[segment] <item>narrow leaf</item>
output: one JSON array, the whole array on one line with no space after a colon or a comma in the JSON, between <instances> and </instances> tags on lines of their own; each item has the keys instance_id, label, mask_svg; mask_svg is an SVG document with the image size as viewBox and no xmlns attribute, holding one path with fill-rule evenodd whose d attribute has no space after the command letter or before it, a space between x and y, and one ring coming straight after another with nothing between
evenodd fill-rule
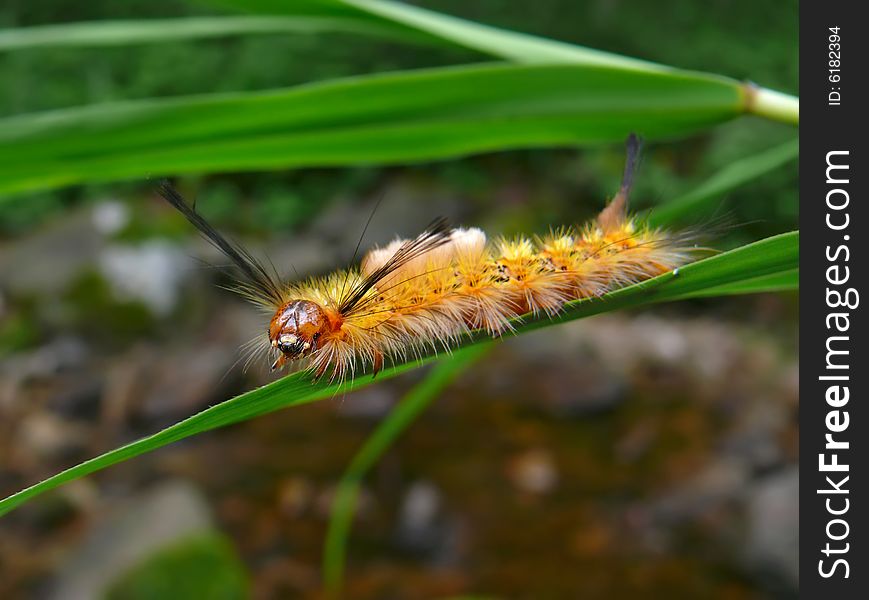
<instances>
[{"instance_id":1,"label":"narrow leaf","mask_svg":"<svg viewBox=\"0 0 869 600\"><path fill-rule=\"evenodd\" d=\"M432 160L494 150L621 141L632 130L652 139L680 135L735 117L741 109L741 88L716 78L682 74L631 72L616 68L577 66L480 65L359 77L274 91L212 95L117 103L0 119L0 195L72 184L189 172L237 171L297 167L398 163Z\"/></svg>"},{"instance_id":2,"label":"narrow leaf","mask_svg":"<svg viewBox=\"0 0 869 600\"><path fill-rule=\"evenodd\" d=\"M681 298L718 297L718 296L751 294L765 292L771 292L794 291L799 289L799 268L777 272L728 284L707 288L701 291L687 294ZM670 299L675 300L680 299L678 296Z\"/></svg>"},{"instance_id":3,"label":"narrow leaf","mask_svg":"<svg viewBox=\"0 0 869 600\"><path fill-rule=\"evenodd\" d=\"M796 160L799 155L799 140L795 138L785 143L757 154L732 163L686 194L656 207L649 217L649 221L653 226L676 222L698 214L707 214L714 212L715 204L722 196L762 176Z\"/></svg>"},{"instance_id":4,"label":"narrow leaf","mask_svg":"<svg viewBox=\"0 0 869 600\"><path fill-rule=\"evenodd\" d=\"M351 32L413 40L427 37L406 28L393 26L386 22L372 19L345 19L318 15L280 16L265 16L193 17L174 19L158 19L119 21L99 21L37 26L0 30L0 51L20 50L43 47L93 47L122 46L169 41L254 34L297 33L343 30Z\"/></svg>"},{"instance_id":5,"label":"narrow leaf","mask_svg":"<svg viewBox=\"0 0 869 600\"><path fill-rule=\"evenodd\" d=\"M672 68L650 62L527 34L501 29L440 13L406 3L377 0L306 0L291 2L268 0L213 0L210 4L227 7L246 12L280 15L320 14L355 22L389 26L407 31L426 34L436 39L502 59L520 63L537 64L567 63L618 67L651 71L666 71Z\"/></svg>"},{"instance_id":6,"label":"narrow leaf","mask_svg":"<svg viewBox=\"0 0 869 600\"><path fill-rule=\"evenodd\" d=\"M505 30L442 14L405 3L386 0L305 0L300 3L309 10L326 11L359 20L373 19L431 35L444 41L518 63L539 64L579 64L608 66L636 70L677 72L674 68L650 62L536 36ZM799 123L799 98L752 84L745 84L744 110L760 116L794 125ZM232 6L240 10L274 14L294 14L299 9L296 4L271 0L217 0L218 4Z\"/></svg>"}]
</instances>

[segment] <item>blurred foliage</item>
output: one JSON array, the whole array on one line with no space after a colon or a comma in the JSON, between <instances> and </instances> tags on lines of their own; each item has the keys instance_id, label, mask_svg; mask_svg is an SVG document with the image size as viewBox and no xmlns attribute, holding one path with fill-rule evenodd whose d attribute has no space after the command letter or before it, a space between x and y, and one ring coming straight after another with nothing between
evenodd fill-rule
<instances>
[{"instance_id":1,"label":"blurred foliage","mask_svg":"<svg viewBox=\"0 0 869 600\"><path fill-rule=\"evenodd\" d=\"M21 310L5 317L0 322L0 357L35 346L40 340L39 331L34 318L26 311Z\"/></svg>"},{"instance_id":2,"label":"blurred foliage","mask_svg":"<svg viewBox=\"0 0 869 600\"><path fill-rule=\"evenodd\" d=\"M65 205L62 191L32 194L27 200L12 208L8 206L0 206L0 234L13 235L25 233L44 220L47 216L62 211Z\"/></svg>"},{"instance_id":3,"label":"blurred foliage","mask_svg":"<svg viewBox=\"0 0 869 600\"><path fill-rule=\"evenodd\" d=\"M304 35L263 35L115 48L38 49L0 54L0 116L107 101L222 91L264 89L351 75L492 59L452 48L405 45L350 34L331 33ZM653 3L600 0L579 3L562 0L540 0L530 12L521 4L487 0L471 3L448 0L421 3L425 7L489 24L682 67L717 72L789 92L798 90L796 35L797 3L737 0L720 0L700 5L689 0L670 0L665 10ZM584 150L580 153L562 150L525 150L402 169L433 187L450 189L467 196L486 214L493 210L492 185L507 179L528 181L530 204L510 210L495 224L509 229L539 231L550 225L585 218L615 189L621 171L621 149ZM218 224L241 230L288 231L310 219L333 197L357 196L378 179L379 169L309 169L301 171L205 178L199 186L202 212L215 215ZM746 117L677 144L657 145L648 150L634 196L640 209L683 192L727 164L792 137L792 128ZM174 0L78 3L56 0L35 3L15 0L0 7L0 26L20 26L88 20L185 16L216 14L209 2L181 2ZM747 240L795 228L797 219L796 168L782 169L731 195L736 222L751 223L743 231ZM0 208L0 235L18 234L94 193L94 187L39 195ZM148 190L146 183L99 186L108 195Z\"/></svg>"},{"instance_id":4,"label":"blurred foliage","mask_svg":"<svg viewBox=\"0 0 869 600\"><path fill-rule=\"evenodd\" d=\"M235 600L249 597L248 588L248 575L228 539L217 533L208 533L185 539L159 551L120 577L111 587L106 595L107 600L141 600L161 598L206 598L214 600Z\"/></svg>"},{"instance_id":5,"label":"blurred foliage","mask_svg":"<svg viewBox=\"0 0 869 600\"><path fill-rule=\"evenodd\" d=\"M360 73L429 66L487 58L450 49L388 44L378 40L348 35L323 35L269 35L186 43L178 42L132 48L80 50L61 49L11 53L0 61L0 81L7 94L0 98L0 115L118 99L213 91L259 89ZM739 79L750 79L785 92L798 92L797 30L799 5L795 2L720 0L699 4L690 0L669 0L664 11L659 4L638 1L594 0L580 3L567 0L539 0L531 12L521 3L486 0L471 3L454 0L437 0L418 3L426 8L497 26L690 69L718 72ZM0 7L0 28L91 20L185 16L214 14L206 2L183 2L176 0L77 3L66 0L11 0ZM85 75L85 86L79 78L70 78L68 68Z\"/></svg>"}]
</instances>

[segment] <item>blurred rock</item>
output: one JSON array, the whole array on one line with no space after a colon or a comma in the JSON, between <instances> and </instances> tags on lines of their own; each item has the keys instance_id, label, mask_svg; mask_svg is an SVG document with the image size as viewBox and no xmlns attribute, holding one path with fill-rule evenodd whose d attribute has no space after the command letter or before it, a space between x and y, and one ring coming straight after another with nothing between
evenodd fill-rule
<instances>
[{"instance_id":1,"label":"blurred rock","mask_svg":"<svg viewBox=\"0 0 869 600\"><path fill-rule=\"evenodd\" d=\"M446 531L442 526L441 503L441 494L433 484L427 481L417 481L410 486L402 499L395 538L396 544L404 550L424 554L434 552L443 541Z\"/></svg>"},{"instance_id":2,"label":"blurred rock","mask_svg":"<svg viewBox=\"0 0 869 600\"><path fill-rule=\"evenodd\" d=\"M370 420L379 420L387 415L395 404L395 396L392 390L382 386L375 385L363 389L353 394L352 401L341 402L338 406L338 413L343 416L354 418Z\"/></svg>"},{"instance_id":3,"label":"blurred rock","mask_svg":"<svg viewBox=\"0 0 869 600\"><path fill-rule=\"evenodd\" d=\"M23 418L17 430L15 453L20 462L31 461L37 462L58 457L76 449L80 450L85 447L89 438L88 429L82 424L69 421L48 412L36 412Z\"/></svg>"},{"instance_id":4,"label":"blurred rock","mask_svg":"<svg viewBox=\"0 0 869 600\"><path fill-rule=\"evenodd\" d=\"M93 513L95 509L99 506L99 489L98 484L94 482L92 478L84 478L69 482L57 490L58 494L62 496L70 505L80 512L85 513Z\"/></svg>"},{"instance_id":5,"label":"blurred rock","mask_svg":"<svg viewBox=\"0 0 869 600\"><path fill-rule=\"evenodd\" d=\"M659 436L659 431L653 424L646 422L641 422L634 426L620 437L616 442L615 449L616 456L621 462L629 463L637 460L648 452L650 448L657 440Z\"/></svg>"},{"instance_id":6,"label":"blurred rock","mask_svg":"<svg viewBox=\"0 0 869 600\"><path fill-rule=\"evenodd\" d=\"M20 353L4 360L0 365L0 373L7 374L19 380L23 380L34 377L45 377L56 374L62 371L70 371L82 368L91 357L89 350L84 341L77 337L63 336L52 340L48 343L26 353Z\"/></svg>"},{"instance_id":7,"label":"blurred rock","mask_svg":"<svg viewBox=\"0 0 869 600\"><path fill-rule=\"evenodd\" d=\"M59 294L86 267L92 265L103 243L102 237L97 234L89 214L81 211L54 222L26 237L16 240L14 244L4 244L0 253L0 279L7 291L16 294L30 294L34 293ZM26 268L19 267L26 264Z\"/></svg>"},{"instance_id":8,"label":"blurred rock","mask_svg":"<svg viewBox=\"0 0 869 600\"><path fill-rule=\"evenodd\" d=\"M197 490L184 481L163 484L116 508L109 513L97 513L92 527L78 547L69 548L69 556L55 580L48 596L49 600L90 600L103 597L107 588L118 575L139 563L157 551L196 533L204 533L212 528L209 508Z\"/></svg>"},{"instance_id":9,"label":"blurred rock","mask_svg":"<svg viewBox=\"0 0 869 600\"><path fill-rule=\"evenodd\" d=\"M781 402L776 402L771 398L758 397L749 403L745 403L738 414L735 426L731 434L725 440L724 449L729 455L738 457L757 471L767 471L779 465L785 458L778 437L788 426L788 408Z\"/></svg>"},{"instance_id":10,"label":"blurred rock","mask_svg":"<svg viewBox=\"0 0 869 600\"><path fill-rule=\"evenodd\" d=\"M225 400L225 393L221 388L222 384L230 385L238 373L231 370L236 359L236 350L230 346L216 344L207 346L194 348L187 346L175 350L159 357L152 357L152 373L148 381L140 409L141 414L149 419L162 420L172 420L180 414L186 414L201 409L208 402Z\"/></svg>"},{"instance_id":11,"label":"blurred rock","mask_svg":"<svg viewBox=\"0 0 869 600\"><path fill-rule=\"evenodd\" d=\"M130 221L130 217L129 210L125 204L118 201L110 200L99 203L93 208L92 215L92 222L97 231L104 235L112 235L117 233L123 229Z\"/></svg>"},{"instance_id":12,"label":"blurred rock","mask_svg":"<svg viewBox=\"0 0 869 600\"><path fill-rule=\"evenodd\" d=\"M99 418L100 404L104 381L100 373L86 372L79 372L76 376L66 376L57 381L53 381L51 396L47 399L46 406L54 413L67 418L95 420Z\"/></svg>"},{"instance_id":13,"label":"blurred rock","mask_svg":"<svg viewBox=\"0 0 869 600\"><path fill-rule=\"evenodd\" d=\"M292 477L282 481L279 485L278 490L277 505L281 513L291 518L297 518L303 515L314 501L314 487L309 480L301 477Z\"/></svg>"},{"instance_id":14,"label":"blurred rock","mask_svg":"<svg viewBox=\"0 0 869 600\"><path fill-rule=\"evenodd\" d=\"M554 375L540 383L538 390L529 394L549 413L559 417L586 418L591 415L613 410L625 400L627 389L624 381L616 375L607 372L601 365L589 364L568 366L564 364L557 366L563 370L561 375Z\"/></svg>"},{"instance_id":15,"label":"blurred rock","mask_svg":"<svg viewBox=\"0 0 869 600\"><path fill-rule=\"evenodd\" d=\"M554 461L550 453L541 449L532 449L515 456L509 461L507 472L513 484L522 491L535 494L544 494L553 491L558 481L558 475Z\"/></svg>"},{"instance_id":16,"label":"blurred rock","mask_svg":"<svg viewBox=\"0 0 869 600\"><path fill-rule=\"evenodd\" d=\"M799 467L793 466L762 479L750 487L748 494L749 535L744 554L750 569L757 571L769 571L795 590L799 588Z\"/></svg>"},{"instance_id":17,"label":"blurred rock","mask_svg":"<svg viewBox=\"0 0 869 600\"><path fill-rule=\"evenodd\" d=\"M139 301L146 305L154 315L166 316L173 310L179 298L181 286L192 267L192 260L176 246L161 240L152 240L135 247L129 246L113 245L105 249L99 259L100 271L109 283L118 299Z\"/></svg>"},{"instance_id":18,"label":"blurred rock","mask_svg":"<svg viewBox=\"0 0 869 600\"><path fill-rule=\"evenodd\" d=\"M732 329L725 324L710 320L678 320L646 315L631 320L619 315L608 315L589 321L583 321L569 331L594 349L605 365L623 372L630 372L649 364L665 366L676 372L686 372L704 380L710 387L721 378L727 377L729 370L742 355L744 348Z\"/></svg>"},{"instance_id":19,"label":"blurred rock","mask_svg":"<svg viewBox=\"0 0 869 600\"><path fill-rule=\"evenodd\" d=\"M662 496L649 506L652 521L664 527L687 520L694 519L714 509L720 504L737 499L749 479L749 471L745 464L737 460L722 459L709 463L693 478L672 491Z\"/></svg>"},{"instance_id":20,"label":"blurred rock","mask_svg":"<svg viewBox=\"0 0 869 600\"><path fill-rule=\"evenodd\" d=\"M580 355L575 350L577 339L567 330L570 325L523 335L521 339L510 340L507 346L499 350L502 354L498 360L487 361L481 368L488 370L492 394L516 399L556 417L582 418L613 409L626 399L625 381L618 372L594 355Z\"/></svg>"}]
</instances>

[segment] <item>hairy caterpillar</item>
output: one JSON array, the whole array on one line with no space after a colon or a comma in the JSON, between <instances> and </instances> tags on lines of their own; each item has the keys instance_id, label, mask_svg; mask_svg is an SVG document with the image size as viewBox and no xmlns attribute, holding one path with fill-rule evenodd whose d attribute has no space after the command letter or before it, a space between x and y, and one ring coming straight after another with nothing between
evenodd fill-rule
<instances>
[{"instance_id":1,"label":"hairy caterpillar","mask_svg":"<svg viewBox=\"0 0 869 600\"><path fill-rule=\"evenodd\" d=\"M273 357L272 370L305 358L317 378L328 373L334 381L353 377L358 367L378 373L386 359L404 359L427 348L449 350L468 330L483 329L496 337L512 329L511 321L526 313L553 316L570 300L591 297L670 271L689 261L693 249L689 235L650 228L627 215L627 202L639 154L639 140L632 134L628 139L624 178L617 194L594 221L582 227L563 228L539 238L498 238L490 242L479 228L451 228L441 219L412 240L397 240L382 248L372 248L357 267L297 283L284 284L242 247L226 239L189 206L171 186L163 183L159 193L237 266L242 276L236 290L273 314L268 326L266 347Z\"/></svg>"}]
</instances>

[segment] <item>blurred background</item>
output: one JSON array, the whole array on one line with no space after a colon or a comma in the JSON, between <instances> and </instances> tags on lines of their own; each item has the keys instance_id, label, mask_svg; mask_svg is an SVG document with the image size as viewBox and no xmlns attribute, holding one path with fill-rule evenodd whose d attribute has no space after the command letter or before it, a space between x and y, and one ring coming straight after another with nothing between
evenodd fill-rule
<instances>
[{"instance_id":1,"label":"blurred background","mask_svg":"<svg viewBox=\"0 0 869 600\"><path fill-rule=\"evenodd\" d=\"M797 296L782 293L694 301L606 315L507 339L456 380L392 448L364 482L348 548L345 594L349 598L443 598L469 595L497 598L635 597L788 598L797 594L798 472ZM152 181L71 187L0 203L0 497L273 379L263 364L241 372L239 347L265 326L257 310L219 287L227 278L199 261L222 261L154 192ZM184 573L177 597L202 597L209 585L223 597L321 597L321 552L336 484L354 454L378 423L427 370L423 369L354 392L192 438L61 488L0 519L0 598L153 597L154 583ZM536 233L592 217L617 188L623 161L622 147L502 152L416 166L310 169L180 178L179 187L214 224L272 261L288 277L325 272L346 265L374 203L383 199L366 235L365 246L416 233L436 215L495 234ZM122 99L273 88L344 76L479 61L481 56L453 49L396 45L348 34L300 32L98 48L38 48L0 53L0 117ZM797 3L754 0L635 2L609 0L525 2L432 0L425 7L474 20L680 67L748 79L791 94L797 92ZM692 188L732 162L794 136L792 127L744 117L693 137L647 146L633 198L641 210ZM204 1L8 0L0 6L0 29L78 21L220 14ZM797 228L797 166L793 162L728 195L721 205L740 225L714 244L721 249Z\"/></svg>"}]
</instances>

